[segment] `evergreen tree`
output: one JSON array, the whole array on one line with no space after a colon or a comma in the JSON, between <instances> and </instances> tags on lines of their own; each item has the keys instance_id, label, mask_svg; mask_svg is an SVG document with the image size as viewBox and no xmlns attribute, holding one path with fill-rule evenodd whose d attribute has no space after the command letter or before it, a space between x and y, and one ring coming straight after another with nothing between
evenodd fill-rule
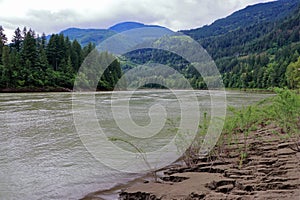
<instances>
[{"instance_id":1,"label":"evergreen tree","mask_svg":"<svg viewBox=\"0 0 300 200\"><path fill-rule=\"evenodd\" d=\"M29 66L27 61L30 61L31 65L31 67L35 67L36 62L37 58L37 52L36 45L35 32L30 29L26 34L26 35L24 39L22 48L21 52L22 64L26 64L27 68Z\"/></svg>"},{"instance_id":2,"label":"evergreen tree","mask_svg":"<svg viewBox=\"0 0 300 200\"><path fill-rule=\"evenodd\" d=\"M5 34L4 35L4 30L2 26L0 26L0 61L2 61L3 48L4 46L7 42L7 38Z\"/></svg>"},{"instance_id":3,"label":"evergreen tree","mask_svg":"<svg viewBox=\"0 0 300 200\"><path fill-rule=\"evenodd\" d=\"M43 33L41 39L41 47L42 49L46 49L46 44L47 40L46 42L46 37L45 33Z\"/></svg>"},{"instance_id":4,"label":"evergreen tree","mask_svg":"<svg viewBox=\"0 0 300 200\"><path fill-rule=\"evenodd\" d=\"M3 75L5 80L6 86L6 87L10 87L12 72L10 59L9 54L9 48L8 46L4 46L3 48L2 57L2 61L4 68Z\"/></svg>"},{"instance_id":5,"label":"evergreen tree","mask_svg":"<svg viewBox=\"0 0 300 200\"><path fill-rule=\"evenodd\" d=\"M47 59L48 57L48 62L52 67L54 71L58 70L58 66L59 62L58 58L59 58L58 54L58 50L59 42L58 35L54 34L51 36L46 49Z\"/></svg>"},{"instance_id":6,"label":"evergreen tree","mask_svg":"<svg viewBox=\"0 0 300 200\"><path fill-rule=\"evenodd\" d=\"M22 33L23 31L23 38L25 38L27 33L27 29L28 28L24 27Z\"/></svg>"},{"instance_id":7,"label":"evergreen tree","mask_svg":"<svg viewBox=\"0 0 300 200\"><path fill-rule=\"evenodd\" d=\"M13 44L11 45L17 50L15 51L20 52L21 48L21 44L23 39L20 28L19 27L15 30L14 35L12 41Z\"/></svg>"},{"instance_id":8,"label":"evergreen tree","mask_svg":"<svg viewBox=\"0 0 300 200\"><path fill-rule=\"evenodd\" d=\"M45 33L42 37L36 36L34 31L30 29L28 32L26 26L21 33L20 27L16 29L10 46L6 45L7 40L2 27L0 27L1 56L0 65L0 88L27 87L59 87L72 88L76 75L75 70L78 70L86 56L93 52L96 46L91 43L82 49L81 45L76 40L71 42L67 36L66 38L61 34L53 34L47 44ZM92 80L99 81L99 83L95 82L95 88L98 84L98 89L107 90L112 90L122 74L120 63L111 55L106 52L100 55L95 49L95 60L93 60L93 67L87 69L87 74L83 76L85 82L91 84ZM103 75L102 82L100 77L94 77L104 69L98 66L108 66Z\"/></svg>"},{"instance_id":9,"label":"evergreen tree","mask_svg":"<svg viewBox=\"0 0 300 200\"><path fill-rule=\"evenodd\" d=\"M76 39L72 43L71 51L71 55L72 65L74 69L74 71L78 71L78 70L80 67L83 60L83 55L81 54L83 54L81 46Z\"/></svg>"}]
</instances>

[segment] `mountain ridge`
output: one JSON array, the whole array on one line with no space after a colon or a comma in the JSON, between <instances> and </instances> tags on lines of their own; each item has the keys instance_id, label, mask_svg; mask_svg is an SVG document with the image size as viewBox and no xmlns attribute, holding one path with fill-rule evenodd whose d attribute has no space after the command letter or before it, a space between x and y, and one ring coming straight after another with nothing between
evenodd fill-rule
<instances>
[{"instance_id":1,"label":"mountain ridge","mask_svg":"<svg viewBox=\"0 0 300 200\"><path fill-rule=\"evenodd\" d=\"M300 51L300 0L280 0L277 1L252 5L240 10L225 18L217 20L211 25L196 29L180 31L198 41L214 60L223 77L225 87L236 88L258 88L281 87L287 86L289 81L286 74L287 68L290 63L296 62ZM146 58L142 58L140 52L128 54L127 61L122 67L123 70L133 68L128 63L138 63L151 62L150 58L157 63L164 62L163 64L171 64L177 57L159 52L150 52L141 52L146 54ZM178 66L173 64L174 67L187 68L185 74L192 82L193 87L198 88L205 88L205 84L202 79L191 70L188 66L184 66L184 63L178 62ZM153 59L154 54L159 58ZM118 31L122 31L122 22L121 27ZM123 22L125 28L127 22ZM136 26L144 26L137 23ZM245 16L249 17L244 21Z\"/></svg>"},{"instance_id":2,"label":"mountain ridge","mask_svg":"<svg viewBox=\"0 0 300 200\"><path fill-rule=\"evenodd\" d=\"M243 25L250 26L259 23L274 21L286 17L293 8L296 8L296 5L299 4L299 0L277 0L279 1L274 1L247 6L246 8L239 10L224 18L219 19L215 21L210 25L206 25L202 27L197 28L188 30L183 30L179 31L192 37L197 40L208 37L210 37L227 33L227 32L235 30Z\"/></svg>"},{"instance_id":3,"label":"mountain ridge","mask_svg":"<svg viewBox=\"0 0 300 200\"><path fill-rule=\"evenodd\" d=\"M121 22L112 26L109 28L108 29L108 30L112 30L117 32L119 33L125 31L126 31L137 28L146 28L151 27L166 28L158 25L147 25L143 23L130 21L125 21L127 22Z\"/></svg>"},{"instance_id":4,"label":"mountain ridge","mask_svg":"<svg viewBox=\"0 0 300 200\"><path fill-rule=\"evenodd\" d=\"M63 30L58 34L62 34L65 36L69 37L70 40L74 40L76 39L82 46L86 46L89 43L99 44L101 42L115 34L119 33L133 29L140 28L148 28L150 27L165 28L165 27L157 25L149 25L138 22L133 22L130 21L126 22L121 22L114 25L106 29L88 28L87 29L83 28L79 28L73 27ZM50 36L47 37L50 38Z\"/></svg>"}]
</instances>

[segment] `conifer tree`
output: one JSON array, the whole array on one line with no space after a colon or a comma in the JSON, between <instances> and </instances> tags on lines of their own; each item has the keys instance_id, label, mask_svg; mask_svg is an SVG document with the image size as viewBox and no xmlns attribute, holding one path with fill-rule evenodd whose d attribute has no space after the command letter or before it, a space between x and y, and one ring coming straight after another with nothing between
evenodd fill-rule
<instances>
[{"instance_id":1,"label":"conifer tree","mask_svg":"<svg viewBox=\"0 0 300 200\"><path fill-rule=\"evenodd\" d=\"M21 48L21 44L23 39L21 31L19 27L15 30L14 35L12 41L13 44L11 45L17 50L15 51L20 52Z\"/></svg>"}]
</instances>

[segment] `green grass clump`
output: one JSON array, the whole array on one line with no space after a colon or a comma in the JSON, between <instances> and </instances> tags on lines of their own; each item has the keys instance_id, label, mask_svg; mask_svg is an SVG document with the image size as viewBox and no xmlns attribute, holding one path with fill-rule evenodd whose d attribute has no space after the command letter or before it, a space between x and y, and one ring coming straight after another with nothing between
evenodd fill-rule
<instances>
[{"instance_id":1,"label":"green grass clump","mask_svg":"<svg viewBox=\"0 0 300 200\"><path fill-rule=\"evenodd\" d=\"M249 106L241 109L237 109L232 107L228 108L231 114L226 118L223 131L223 138L227 138L227 143L232 144L242 135L243 139L243 143L239 146L240 154L240 167L242 166L248 155L248 141L249 133L256 130L260 127L263 127L270 124L273 124L281 129L281 133L273 133L276 134L283 134L289 138L296 138L296 140L299 140L300 136L300 96L296 92L286 89L281 89L277 88L273 90L276 94L276 96L266 99L254 105ZM296 141L296 145L300 142Z\"/></svg>"}]
</instances>

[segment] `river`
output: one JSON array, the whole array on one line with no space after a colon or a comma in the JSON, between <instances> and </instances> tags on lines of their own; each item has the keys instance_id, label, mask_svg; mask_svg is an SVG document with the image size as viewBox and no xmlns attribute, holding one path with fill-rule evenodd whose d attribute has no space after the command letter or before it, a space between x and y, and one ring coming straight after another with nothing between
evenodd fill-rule
<instances>
[{"instance_id":1,"label":"river","mask_svg":"<svg viewBox=\"0 0 300 200\"><path fill-rule=\"evenodd\" d=\"M0 199L79 199L91 192L101 189L107 189L112 187L119 183L124 183L140 175L137 174L129 174L117 171L106 166L97 160L87 150L82 142L74 124L72 105L72 93L2 93L0 96L0 166ZM171 110L176 108L176 104L170 104L168 100L173 101L174 97L161 90L144 90L135 94L136 101L130 102L136 111L130 114L142 125L149 123L149 117L142 117L148 111L144 109L155 101L169 106L169 110L174 116L180 112ZM270 95L269 94L253 93L248 93L236 91L229 91L227 94L227 104L234 106L244 106L258 101ZM109 125L112 120L112 116L107 114L110 103L111 92L100 93L95 93L99 120L105 120L104 124ZM196 93L200 100L201 104L204 109L209 109L210 103L207 91L197 91ZM113 131L113 129L105 128L109 131Z\"/></svg>"}]
</instances>

